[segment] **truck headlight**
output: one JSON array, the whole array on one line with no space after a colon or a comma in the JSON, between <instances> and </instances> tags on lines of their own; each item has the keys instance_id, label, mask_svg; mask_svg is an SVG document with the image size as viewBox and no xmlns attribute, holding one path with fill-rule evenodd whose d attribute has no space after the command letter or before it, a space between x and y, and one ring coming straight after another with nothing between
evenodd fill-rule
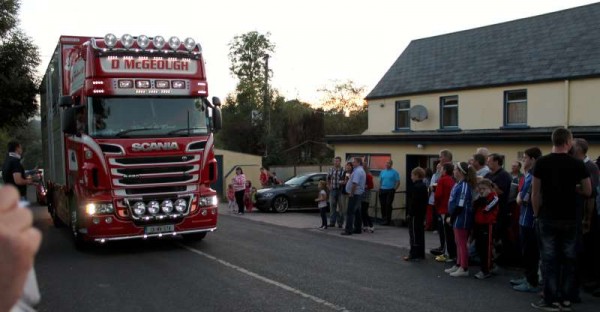
<instances>
[{"instance_id":1,"label":"truck headlight","mask_svg":"<svg viewBox=\"0 0 600 312\"><path fill-rule=\"evenodd\" d=\"M218 200L216 195L212 196L200 197L199 205L202 206L215 206L218 204Z\"/></svg>"},{"instance_id":2,"label":"truck headlight","mask_svg":"<svg viewBox=\"0 0 600 312\"><path fill-rule=\"evenodd\" d=\"M148 212L153 215L157 214L159 212L160 208L158 201L150 201L147 208Z\"/></svg>"},{"instance_id":3,"label":"truck headlight","mask_svg":"<svg viewBox=\"0 0 600 312\"><path fill-rule=\"evenodd\" d=\"M174 205L177 212L181 213L185 211L186 211L187 207L187 203L185 199L179 199L175 201Z\"/></svg>"},{"instance_id":4,"label":"truck headlight","mask_svg":"<svg viewBox=\"0 0 600 312\"><path fill-rule=\"evenodd\" d=\"M161 209L163 212L164 213L169 213L173 211L173 202L170 200L164 200L161 204Z\"/></svg>"},{"instance_id":5,"label":"truck headlight","mask_svg":"<svg viewBox=\"0 0 600 312\"><path fill-rule=\"evenodd\" d=\"M91 215L112 214L114 211L114 207L112 203L88 203L86 206L86 214Z\"/></svg>"},{"instance_id":6,"label":"truck headlight","mask_svg":"<svg viewBox=\"0 0 600 312\"><path fill-rule=\"evenodd\" d=\"M143 215L146 211L146 208L144 203L142 202L136 202L133 206L133 213L138 216L139 216Z\"/></svg>"}]
</instances>

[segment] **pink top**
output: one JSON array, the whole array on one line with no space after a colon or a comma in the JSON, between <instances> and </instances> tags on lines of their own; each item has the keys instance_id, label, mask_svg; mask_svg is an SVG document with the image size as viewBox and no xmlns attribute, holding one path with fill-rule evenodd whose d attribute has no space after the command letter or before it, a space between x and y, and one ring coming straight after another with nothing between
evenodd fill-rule
<instances>
[{"instance_id":1,"label":"pink top","mask_svg":"<svg viewBox=\"0 0 600 312\"><path fill-rule=\"evenodd\" d=\"M232 179L234 191L236 192L240 191L245 190L246 179L244 174L240 174L238 175L237 175Z\"/></svg>"}]
</instances>

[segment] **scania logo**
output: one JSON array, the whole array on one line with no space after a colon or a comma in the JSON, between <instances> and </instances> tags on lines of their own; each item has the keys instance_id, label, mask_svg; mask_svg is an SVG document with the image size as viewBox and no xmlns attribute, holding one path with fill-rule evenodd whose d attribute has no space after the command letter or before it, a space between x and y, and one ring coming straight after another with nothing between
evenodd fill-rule
<instances>
[{"instance_id":1,"label":"scania logo","mask_svg":"<svg viewBox=\"0 0 600 312\"><path fill-rule=\"evenodd\" d=\"M154 151L165 150L163 151L172 150L178 150L179 148L177 142L144 142L142 143L133 143L132 146L132 151L136 152L143 151Z\"/></svg>"}]
</instances>

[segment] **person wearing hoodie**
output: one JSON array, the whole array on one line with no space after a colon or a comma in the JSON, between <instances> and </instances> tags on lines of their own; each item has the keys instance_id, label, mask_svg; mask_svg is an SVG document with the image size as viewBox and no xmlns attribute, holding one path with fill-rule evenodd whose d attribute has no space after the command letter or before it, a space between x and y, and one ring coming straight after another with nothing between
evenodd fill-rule
<instances>
[{"instance_id":1,"label":"person wearing hoodie","mask_svg":"<svg viewBox=\"0 0 600 312\"><path fill-rule=\"evenodd\" d=\"M406 261L417 261L425 258L425 248L424 229L425 217L428 200L428 194L427 187L423 180L425 177L425 170L420 167L415 167L411 173L411 179L413 182L413 189L411 198L411 202L407 209L408 225L410 241L410 250L409 255L402 258Z\"/></svg>"}]
</instances>

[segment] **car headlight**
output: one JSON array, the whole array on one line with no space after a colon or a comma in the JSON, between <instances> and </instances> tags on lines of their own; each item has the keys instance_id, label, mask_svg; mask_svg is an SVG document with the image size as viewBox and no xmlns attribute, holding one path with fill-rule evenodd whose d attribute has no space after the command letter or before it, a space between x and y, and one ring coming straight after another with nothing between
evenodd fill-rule
<instances>
[{"instance_id":1,"label":"car headlight","mask_svg":"<svg viewBox=\"0 0 600 312\"><path fill-rule=\"evenodd\" d=\"M114 211L114 207L112 203L88 203L86 206L86 213L89 215L112 214Z\"/></svg>"},{"instance_id":2,"label":"car headlight","mask_svg":"<svg viewBox=\"0 0 600 312\"><path fill-rule=\"evenodd\" d=\"M202 206L214 206L218 205L218 200L216 195L212 196L200 197L199 205Z\"/></svg>"}]
</instances>

